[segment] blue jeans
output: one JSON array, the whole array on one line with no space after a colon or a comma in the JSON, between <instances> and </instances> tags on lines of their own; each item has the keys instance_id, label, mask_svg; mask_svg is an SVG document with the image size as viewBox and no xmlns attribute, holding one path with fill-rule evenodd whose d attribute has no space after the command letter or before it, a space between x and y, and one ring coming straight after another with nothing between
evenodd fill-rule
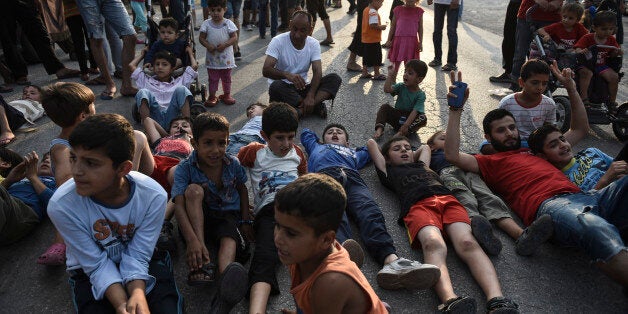
<instances>
[{"instance_id":1,"label":"blue jeans","mask_svg":"<svg viewBox=\"0 0 628 314\"><path fill-rule=\"evenodd\" d=\"M450 9L450 5L442 4L434 4L434 23L433 42L435 53L434 60L442 60L442 32L444 25L445 14L447 17L447 25L448 47L447 63L454 65L457 63L457 47L458 43L457 28L459 16L459 8L454 9Z\"/></svg>"},{"instance_id":2,"label":"blue jeans","mask_svg":"<svg viewBox=\"0 0 628 314\"><path fill-rule=\"evenodd\" d=\"M240 12L242 8L242 0L227 0L227 10L225 14L224 13L224 18L231 19L232 17L236 20L238 20L240 15Z\"/></svg>"},{"instance_id":3,"label":"blue jeans","mask_svg":"<svg viewBox=\"0 0 628 314\"><path fill-rule=\"evenodd\" d=\"M386 228L385 220L379 207L373 198L366 184L363 180L358 172L353 170L339 167L328 167L317 172L328 175L342 184L347 196L347 206L340 226L336 234L336 239L341 243L352 237L352 233L347 214L352 218L358 226L360 235L368 253L378 262L383 264L386 256L397 253L392 239Z\"/></svg>"},{"instance_id":4,"label":"blue jeans","mask_svg":"<svg viewBox=\"0 0 628 314\"><path fill-rule=\"evenodd\" d=\"M226 153L227 153L233 156L237 156L240 149L245 146L253 142L266 143L261 137L256 135L240 134L229 134L229 143L226 149Z\"/></svg>"},{"instance_id":5,"label":"blue jeans","mask_svg":"<svg viewBox=\"0 0 628 314\"><path fill-rule=\"evenodd\" d=\"M187 99L189 104L192 100L192 93L184 86L180 86L176 88L169 105L165 111L159 104L152 93L147 89L140 89L135 96L136 100L136 104L139 110L143 99L147 100L151 118L155 120L165 130L169 130L169 127L171 120L181 115L181 110Z\"/></svg>"},{"instance_id":6,"label":"blue jeans","mask_svg":"<svg viewBox=\"0 0 628 314\"><path fill-rule=\"evenodd\" d=\"M269 1L270 1L270 23L271 21L270 29L270 33L271 37L275 37L277 33L278 23L278 4L279 0L264 0L259 0L259 12L258 17L259 21L258 23L259 33L261 37L265 36L266 26L266 13L268 9L268 5Z\"/></svg>"},{"instance_id":7,"label":"blue jeans","mask_svg":"<svg viewBox=\"0 0 628 314\"><path fill-rule=\"evenodd\" d=\"M628 228L628 175L598 191L584 192L575 194L561 195L547 200L540 205L537 216L547 214L551 215L554 225L554 240L563 246L573 246L581 248L595 261L607 261L622 251L627 249L620 236L620 231Z\"/></svg>"}]
</instances>

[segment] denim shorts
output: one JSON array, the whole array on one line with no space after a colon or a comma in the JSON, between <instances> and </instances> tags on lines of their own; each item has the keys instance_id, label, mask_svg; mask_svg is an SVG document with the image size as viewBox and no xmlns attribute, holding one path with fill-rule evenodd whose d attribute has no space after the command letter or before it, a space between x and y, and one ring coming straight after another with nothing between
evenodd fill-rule
<instances>
[{"instance_id":1,"label":"denim shorts","mask_svg":"<svg viewBox=\"0 0 628 314\"><path fill-rule=\"evenodd\" d=\"M554 224L554 239L558 244L566 246L573 246L581 248L595 261L607 261L620 252L627 249L620 235L620 231L628 229L628 212L625 207L628 202L628 175L600 190L580 193L558 195L543 202L537 211L537 217L546 214L550 215Z\"/></svg>"},{"instance_id":2,"label":"denim shorts","mask_svg":"<svg viewBox=\"0 0 628 314\"><path fill-rule=\"evenodd\" d=\"M224 18L229 19L233 18L235 19L239 19L241 8L242 10L242 0L227 0L227 10L224 15Z\"/></svg>"},{"instance_id":3,"label":"denim shorts","mask_svg":"<svg viewBox=\"0 0 628 314\"><path fill-rule=\"evenodd\" d=\"M87 29L89 38L101 39L105 38L105 19L115 30L120 37L137 34L132 24L131 19L123 3L119 0L81 0L76 2Z\"/></svg>"}]
</instances>

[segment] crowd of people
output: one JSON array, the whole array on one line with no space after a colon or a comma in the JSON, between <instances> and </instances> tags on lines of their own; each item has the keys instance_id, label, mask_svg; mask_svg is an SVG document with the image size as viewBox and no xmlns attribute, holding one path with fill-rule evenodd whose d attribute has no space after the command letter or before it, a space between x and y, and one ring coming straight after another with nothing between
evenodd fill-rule
<instances>
[{"instance_id":1,"label":"crowd of people","mask_svg":"<svg viewBox=\"0 0 628 314\"><path fill-rule=\"evenodd\" d=\"M356 29L351 43L347 71L361 72L360 79L383 80L382 92L397 96L394 106L382 104L376 113L373 137L360 147L350 146L348 129L340 123L329 123L320 134L304 127L297 142L298 123L310 114L327 120L328 102L333 102L343 82L337 73L323 73L321 47L335 44L324 0L308 0L304 11L300 1L285 1L280 15L277 1L259 1L259 36L264 39L266 11L269 7L271 36L260 75L268 79L269 103L251 103L246 109L247 121L241 129L230 134L230 121L215 111L192 115L192 83L199 78L195 51L181 34L183 2L168 0L170 15L158 21L159 38L135 55L136 30L147 32L146 9L138 0L131 1L135 25L121 0L64 1L64 21L70 29L80 70L67 69L53 54L49 33L33 0L10 0L6 10L0 11L1 22L11 26L0 31L8 74L2 89L9 92L15 84L25 85L22 100L7 103L0 97L0 199L0 246L19 242L48 215L56 230L49 247L36 261L41 265L66 265L76 312L139 313L146 312L181 313L184 300L174 278L171 256L185 242L188 286L216 285L217 291L209 303L211 313L228 313L248 295L249 313L265 313L271 296L287 290L293 295L297 313L387 313L391 307L380 299L361 270L366 251L381 267L375 280L382 289L435 289L442 313L476 313L478 301L455 289L446 262L448 239L486 297L487 313L519 313L519 304L503 293L498 273L488 255L499 256L503 245L493 232L493 224L515 240L515 252L528 257L547 241L582 249L601 271L628 290L628 253L625 242L628 231L628 145L614 158L593 147L574 154L571 148L588 135L589 82L595 73L607 82L611 104L616 100L618 73L607 64L607 59L623 53L615 39L617 11L587 11L593 33L579 23L585 11L581 4L563 0L521 1L516 22L515 51L503 50L505 74L490 80L515 84L514 93L503 98L497 108L487 113L483 121L484 139L477 155L460 152L460 122L469 94L457 65L457 26L463 0L428 0L426 5L434 5L434 59L427 63L420 60L423 45L423 10L417 0L392 3L390 33L382 46L382 32L388 28L378 13L384 0L350 1L349 16L357 12ZM255 25L257 2L245 1L243 26L238 22L242 3L236 0L203 0L198 41L206 52L204 62L209 79L206 107L233 105L231 72L242 56L238 42L240 27ZM409 139L428 123L425 109L426 93L420 86L431 66L450 74L448 125L417 148ZM424 263L399 256L382 211L359 172L372 162L381 184L397 194L400 203L398 221L407 231L410 247L423 250ZM539 33L545 41L554 41L567 51L587 53L592 45L598 44L596 67L564 68L535 59L526 60L530 39L530 15L541 23ZM38 107L61 129L41 159L35 151L23 157L6 147L16 138L13 131L41 116ZM48 72L60 79L79 77L85 83L59 82L42 87L29 84L26 64L16 49L16 24L28 38ZM143 130L137 130L120 114L96 114L96 95L86 85L104 85L100 100L114 99L116 71L122 80L120 94L135 97L134 110ZM567 91L571 106L570 129L564 133L555 126L556 104L544 94L551 74ZM281 262L289 267L291 287L280 287L276 272ZM328 35L320 42L311 36L318 14ZM443 66L441 47L445 16L447 20L448 53ZM362 245L353 239L350 220L358 227ZM384 48L389 48L387 74L382 73ZM389 125L396 133L387 139L385 129ZM173 235L175 217L180 237ZM403 82L395 81L403 66ZM511 215L511 211L524 223L522 227ZM507 12L515 12L512 0Z\"/></svg>"}]
</instances>

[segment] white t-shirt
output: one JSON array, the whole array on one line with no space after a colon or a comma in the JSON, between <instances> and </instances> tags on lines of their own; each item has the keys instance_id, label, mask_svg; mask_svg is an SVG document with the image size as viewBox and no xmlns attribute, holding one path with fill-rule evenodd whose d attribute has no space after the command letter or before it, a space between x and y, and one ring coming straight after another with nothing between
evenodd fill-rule
<instances>
[{"instance_id":1,"label":"white t-shirt","mask_svg":"<svg viewBox=\"0 0 628 314\"><path fill-rule=\"evenodd\" d=\"M553 99L543 95L539 103L535 106L531 108L524 108L516 101L515 94L511 94L504 97L499 103L499 107L507 110L511 112L515 118L516 124L522 141L523 140L527 140L531 132L545 124L556 125L556 105Z\"/></svg>"},{"instance_id":2,"label":"white t-shirt","mask_svg":"<svg viewBox=\"0 0 628 314\"><path fill-rule=\"evenodd\" d=\"M202 24L200 30L201 33L206 33L208 42L212 45L216 46L229 40L231 34L236 32L237 28L231 20L225 19L219 24L215 24L211 19L207 19ZM211 53L207 50L205 64L208 69L227 69L236 67L234 56L233 46L229 46L221 52L215 51Z\"/></svg>"},{"instance_id":3,"label":"white t-shirt","mask_svg":"<svg viewBox=\"0 0 628 314\"><path fill-rule=\"evenodd\" d=\"M252 143L240 149L238 156L242 166L246 167L249 174L251 186L254 194L255 213L257 213L266 205L274 201L276 193L285 186L298 178L299 174L303 174L307 172L307 164L305 156L299 147L295 145L285 156L281 157L276 156L266 145L258 143Z\"/></svg>"},{"instance_id":4,"label":"white t-shirt","mask_svg":"<svg viewBox=\"0 0 628 314\"><path fill-rule=\"evenodd\" d=\"M290 31L276 36L270 42L265 54L278 60L275 67L277 70L284 71L291 73L298 74L303 78L305 82L309 84L308 73L310 66L313 61L321 60L321 52L319 42L314 38L310 36L306 37L306 42L304 46L301 50L297 50L293 45L290 39ZM269 78L267 83L271 84L274 80ZM287 83L292 84L289 80L283 79Z\"/></svg>"}]
</instances>

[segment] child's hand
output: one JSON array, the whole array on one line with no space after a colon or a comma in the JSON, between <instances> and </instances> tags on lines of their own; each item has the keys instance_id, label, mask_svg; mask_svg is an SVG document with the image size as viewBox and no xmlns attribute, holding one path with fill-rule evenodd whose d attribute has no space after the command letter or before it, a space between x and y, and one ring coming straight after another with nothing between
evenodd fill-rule
<instances>
[{"instance_id":1,"label":"child's hand","mask_svg":"<svg viewBox=\"0 0 628 314\"><path fill-rule=\"evenodd\" d=\"M133 293L135 294L131 295L127 302L127 311L132 314L134 313L137 314L146 314L150 313L150 312L145 295L140 293Z\"/></svg>"},{"instance_id":2,"label":"child's hand","mask_svg":"<svg viewBox=\"0 0 628 314\"><path fill-rule=\"evenodd\" d=\"M30 179L31 178L37 177L38 165L38 156L36 152L32 151L26 155L24 159L25 167L25 177Z\"/></svg>"},{"instance_id":3,"label":"child's hand","mask_svg":"<svg viewBox=\"0 0 628 314\"><path fill-rule=\"evenodd\" d=\"M213 44L208 44L206 47L208 52L212 53L216 50L216 46L212 45Z\"/></svg>"},{"instance_id":4,"label":"child's hand","mask_svg":"<svg viewBox=\"0 0 628 314\"><path fill-rule=\"evenodd\" d=\"M547 43L550 42L551 38L551 36L549 35L545 35L541 38L543 38L543 41Z\"/></svg>"},{"instance_id":5,"label":"child's hand","mask_svg":"<svg viewBox=\"0 0 628 314\"><path fill-rule=\"evenodd\" d=\"M191 45L188 45L185 50L188 54L192 54L193 53L193 49Z\"/></svg>"},{"instance_id":6,"label":"child's hand","mask_svg":"<svg viewBox=\"0 0 628 314\"><path fill-rule=\"evenodd\" d=\"M187 253L188 265L191 270L198 270L204 265L210 262L209 255L208 251L205 245L201 243L197 240L198 241L189 241L187 248Z\"/></svg>"},{"instance_id":7,"label":"child's hand","mask_svg":"<svg viewBox=\"0 0 628 314\"><path fill-rule=\"evenodd\" d=\"M117 314L129 314L129 312L127 310L127 302L123 303L115 309L116 313Z\"/></svg>"},{"instance_id":8,"label":"child's hand","mask_svg":"<svg viewBox=\"0 0 628 314\"><path fill-rule=\"evenodd\" d=\"M143 66L144 69L147 69L152 70L152 64L150 63L145 63Z\"/></svg>"},{"instance_id":9,"label":"child's hand","mask_svg":"<svg viewBox=\"0 0 628 314\"><path fill-rule=\"evenodd\" d=\"M5 181L7 181L3 183L8 183L7 187L8 186L13 183L17 182L21 180L25 177L26 165L26 161L23 161L20 163L11 170L4 180Z\"/></svg>"},{"instance_id":10,"label":"child's hand","mask_svg":"<svg viewBox=\"0 0 628 314\"><path fill-rule=\"evenodd\" d=\"M400 128L397 134L398 135L402 136L406 136L408 134L409 128L405 123L400 127Z\"/></svg>"},{"instance_id":11,"label":"child's hand","mask_svg":"<svg viewBox=\"0 0 628 314\"><path fill-rule=\"evenodd\" d=\"M573 81L574 75L573 71L569 68L566 68L561 71L558 67L557 62L554 60L550 66L550 68L553 74L560 83L567 89L573 88L574 90L576 87L574 79Z\"/></svg>"},{"instance_id":12,"label":"child's hand","mask_svg":"<svg viewBox=\"0 0 628 314\"><path fill-rule=\"evenodd\" d=\"M222 43L216 46L216 50L219 52L223 52L225 50L226 46L224 43Z\"/></svg>"}]
</instances>

